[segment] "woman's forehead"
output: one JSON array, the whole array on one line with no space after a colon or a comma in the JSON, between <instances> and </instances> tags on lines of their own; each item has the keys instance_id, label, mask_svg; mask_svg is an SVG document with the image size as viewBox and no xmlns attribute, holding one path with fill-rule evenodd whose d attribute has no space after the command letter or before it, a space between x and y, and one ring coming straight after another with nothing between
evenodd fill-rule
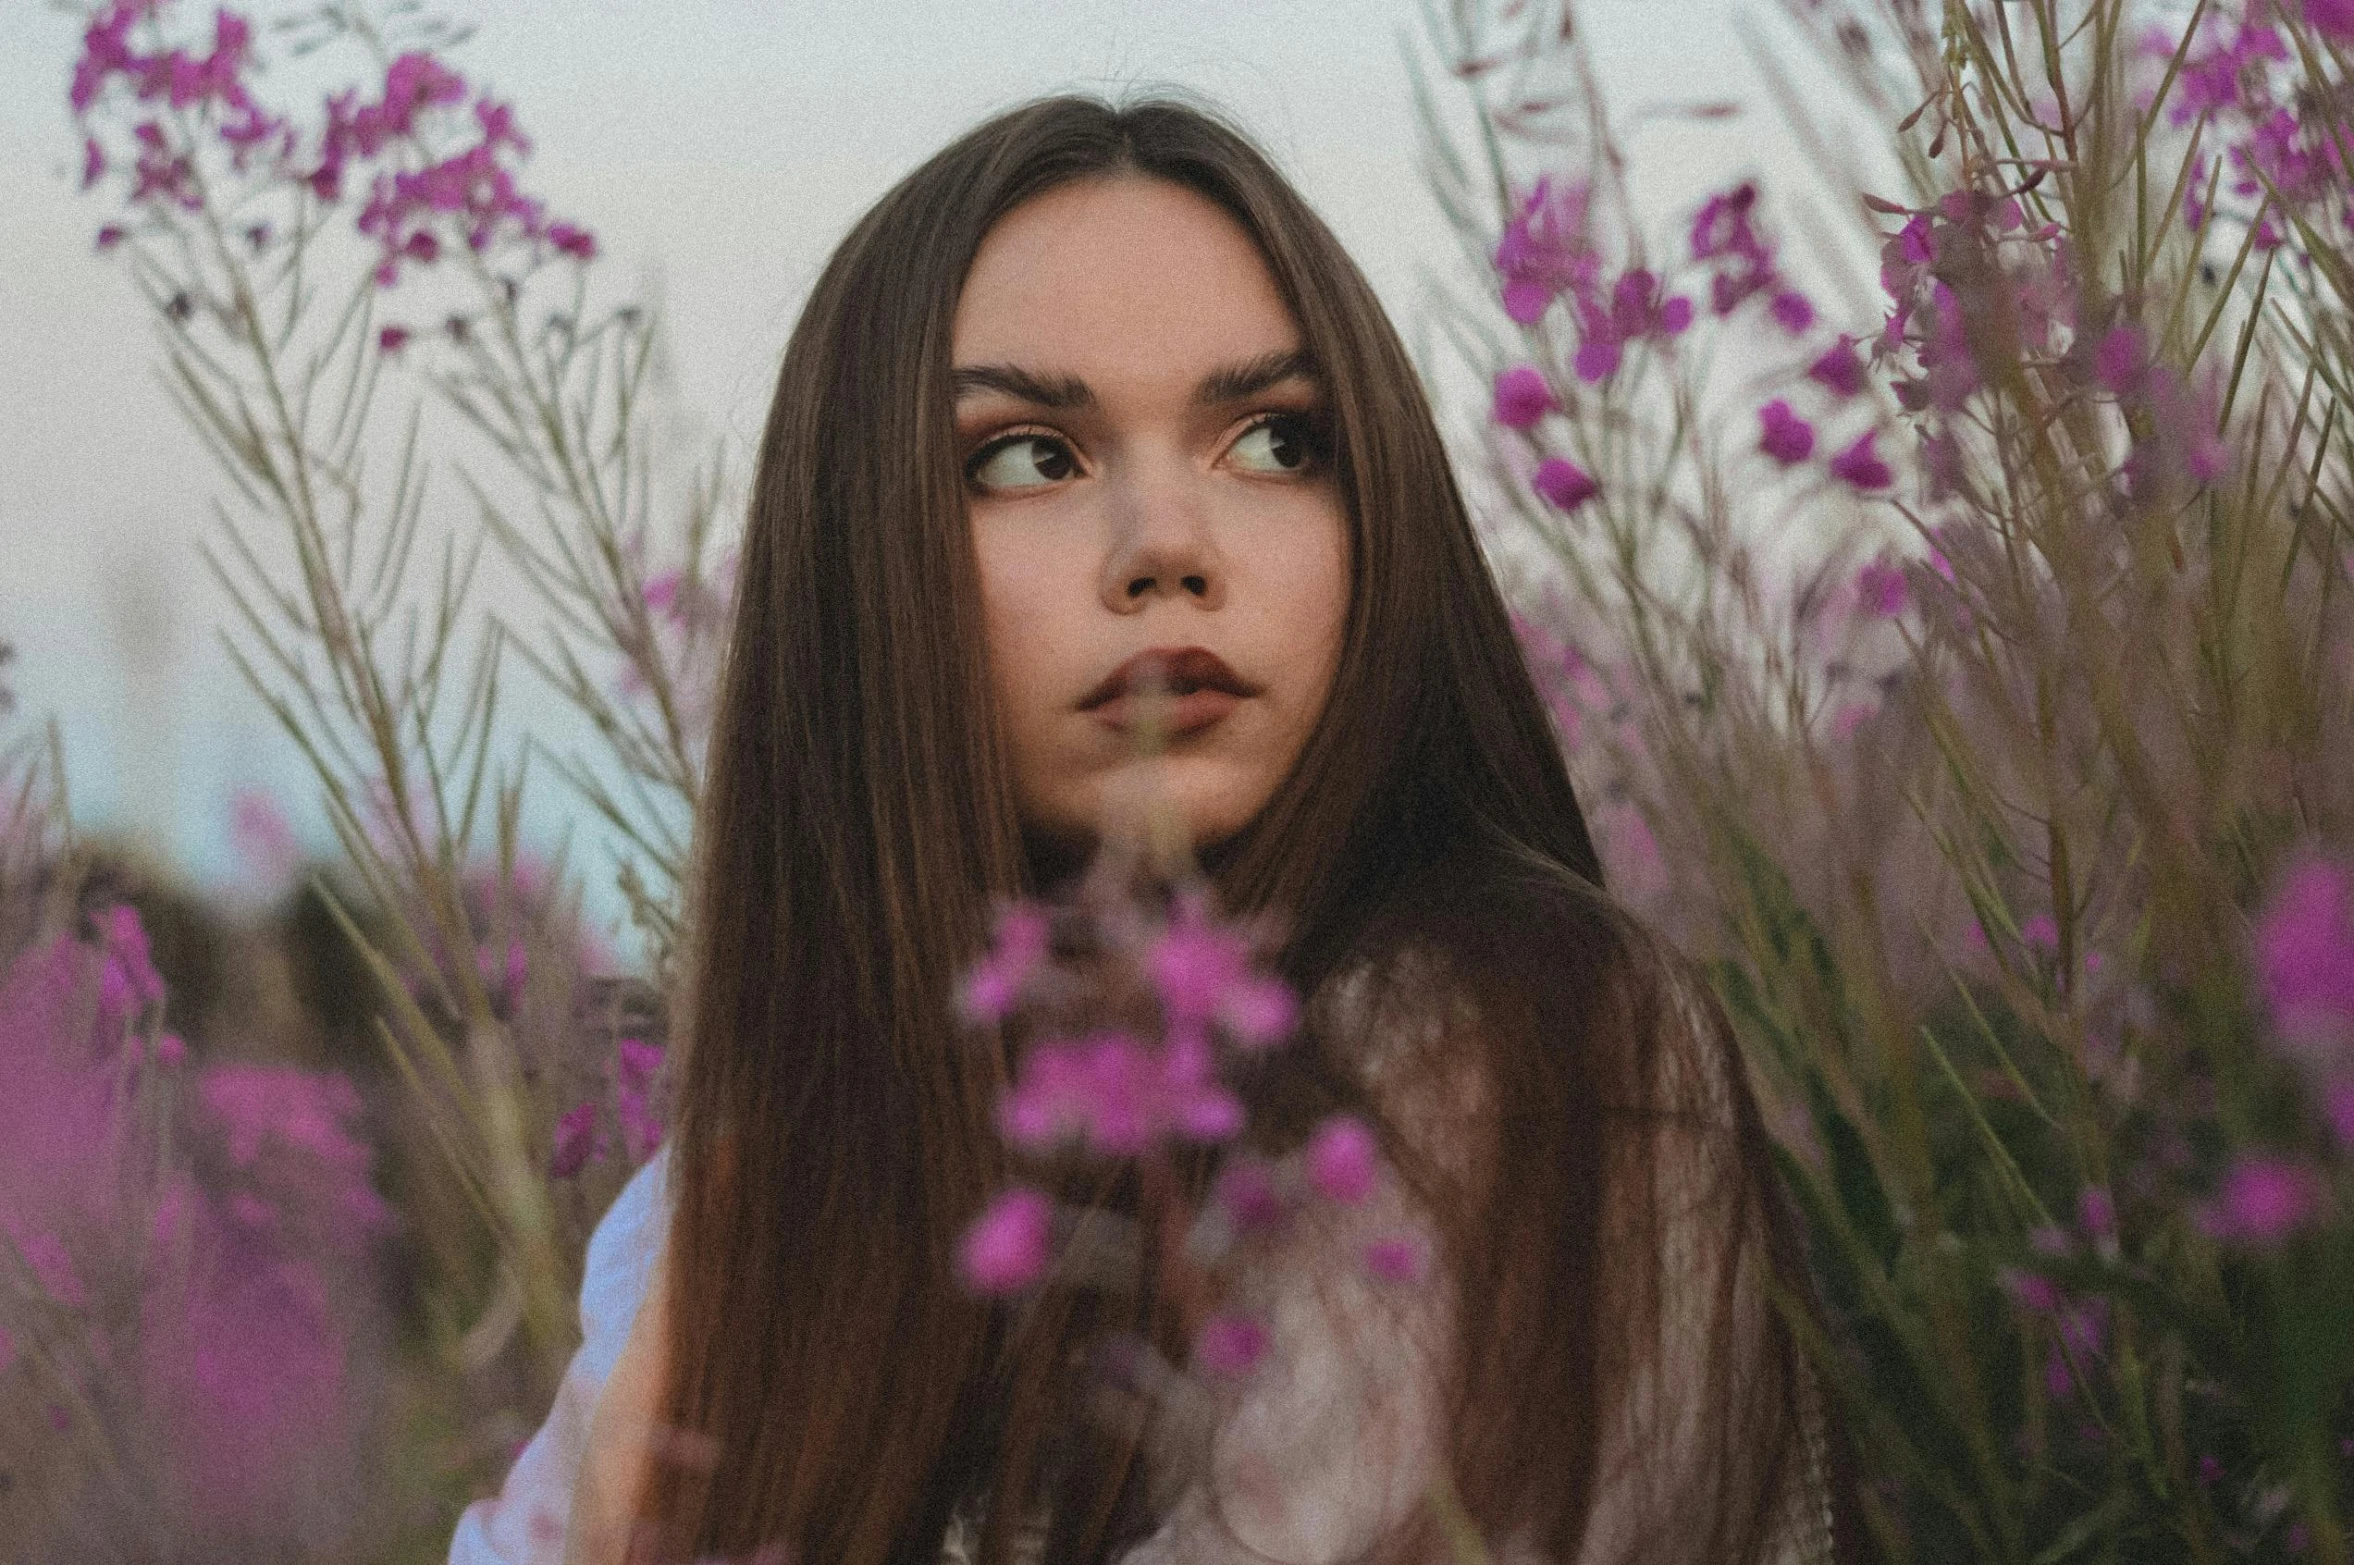
<instances>
[{"instance_id":1,"label":"woman's forehead","mask_svg":"<svg viewBox=\"0 0 2354 1565\"><path fill-rule=\"evenodd\" d=\"M960 293L952 337L957 366L1011 364L1037 374L1080 378L1108 395L1112 382L1172 378L1188 393L1210 369L1300 347L1297 329L1255 241L1231 215L1211 201L1170 181L1130 176L1078 181L1045 192L1010 211L984 237Z\"/></svg>"}]
</instances>

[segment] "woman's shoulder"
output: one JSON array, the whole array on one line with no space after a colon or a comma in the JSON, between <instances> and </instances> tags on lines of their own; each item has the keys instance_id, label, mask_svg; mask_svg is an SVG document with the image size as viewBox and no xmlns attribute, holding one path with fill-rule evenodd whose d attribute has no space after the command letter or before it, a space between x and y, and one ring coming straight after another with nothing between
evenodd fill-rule
<instances>
[{"instance_id":1,"label":"woman's shoulder","mask_svg":"<svg viewBox=\"0 0 2354 1565\"><path fill-rule=\"evenodd\" d=\"M667 1142L632 1175L593 1231L585 1257L580 1302L585 1367L599 1382L608 1376L643 1302L666 1242L670 1225L670 1150Z\"/></svg>"}]
</instances>

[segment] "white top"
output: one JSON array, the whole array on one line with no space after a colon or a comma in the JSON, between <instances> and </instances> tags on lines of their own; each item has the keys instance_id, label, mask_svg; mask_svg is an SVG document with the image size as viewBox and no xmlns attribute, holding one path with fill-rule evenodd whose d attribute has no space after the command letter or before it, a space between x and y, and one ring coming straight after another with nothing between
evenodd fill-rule
<instances>
[{"instance_id":1,"label":"white top","mask_svg":"<svg viewBox=\"0 0 2354 1565\"><path fill-rule=\"evenodd\" d=\"M1160 1530L1122 1555L1122 1565L1319 1565L1355 1554L1410 1515L1438 1467L1440 1353L1453 1336L1447 1288L1376 1281L1360 1262L1366 1243L1406 1236L1432 1255L1431 1236L1388 1179L1359 1207L1312 1203L1238 1278L1236 1304L1255 1311L1269 1328L1269 1350L1252 1376L1213 1390L1184 1377L1165 1385L1181 1415L1157 1423L1149 1471L1198 1475L1175 1495ZM449 1565L562 1565L565 1529L595 1403L621 1352L663 1246L669 1215L666 1147L634 1175L595 1229L587 1253L581 1300L582 1340L544 1425L519 1455L500 1495L469 1505L453 1538ZM1586 1553L1597 1560L1652 1552L1674 1535L1680 1477L1711 1426L1689 1370L1701 1336L1737 1327L1734 1320L1691 1313L1719 1291L1704 1252L1713 1248L1705 1202L1692 1209L1703 1227L1676 1226L1665 1258L1678 1275L1663 1279L1664 1350L1636 1381L1625 1427L1606 1432ZM1782 1565L1828 1565L1830 1528L1819 1393L1801 1367L1799 1464L1785 1495L1775 1557ZM1760 1325L1764 1288L1745 1281L1733 1311L1745 1333ZM961 1517L945 1542L943 1561L967 1560L975 1541ZM1515 1542L1491 1553L1498 1565L1539 1565L1541 1555Z\"/></svg>"}]
</instances>

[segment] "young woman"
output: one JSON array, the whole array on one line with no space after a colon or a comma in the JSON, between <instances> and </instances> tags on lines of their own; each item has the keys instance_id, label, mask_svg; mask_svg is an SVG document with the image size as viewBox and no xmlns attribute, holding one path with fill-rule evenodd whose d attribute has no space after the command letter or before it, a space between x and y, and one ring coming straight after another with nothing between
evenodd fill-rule
<instances>
[{"instance_id":1,"label":"young woman","mask_svg":"<svg viewBox=\"0 0 2354 1565\"><path fill-rule=\"evenodd\" d=\"M1706 991L1609 901L1560 753L1468 519L1414 370L1361 273L1264 156L1212 113L1165 97L1128 106L1058 96L991 119L912 172L859 222L826 266L788 346L761 448L699 838L679 1112L670 1147L625 1193L591 1249L581 1362L501 1499L469 1512L452 1560L785 1558L830 1564L1446 1560L1469 1524L1497 1558L1527 1561L1813 1561L1855 1555L1838 1449L1786 1322L1810 1295L1739 1061ZM1173 1299L1050 1286L1016 1313L959 1286L956 1238L1008 1172L992 1111L1008 1062L971 1042L951 1007L955 980L985 944L993 899L1055 891L1158 790L1227 911L1281 914L1280 971L1307 1000L1302 1034L1245 1087L1255 1126L1279 1148L1336 1107L1371 1121L1437 1265L1426 1284L1379 1297L1349 1275L1350 1233L1305 1222L1265 1266L1277 1337L1269 1371L1226 1397L1207 1448L1173 1471L1147 1422L1103 1418L1076 1349L1125 1328L1184 1351ZM1161 754L1132 743L1137 687L1156 672L1184 691ZM1120 1179L1094 1197L1134 1211L1139 1192Z\"/></svg>"}]
</instances>

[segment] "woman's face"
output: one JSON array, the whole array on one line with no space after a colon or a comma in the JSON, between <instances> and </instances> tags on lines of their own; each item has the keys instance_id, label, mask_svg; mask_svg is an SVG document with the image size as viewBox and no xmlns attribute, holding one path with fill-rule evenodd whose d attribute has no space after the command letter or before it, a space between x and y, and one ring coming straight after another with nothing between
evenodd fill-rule
<instances>
[{"instance_id":1,"label":"woman's face","mask_svg":"<svg viewBox=\"0 0 2354 1565\"><path fill-rule=\"evenodd\" d=\"M1025 826L1055 844L1080 849L1157 797L1173 805L1198 848L1246 826L1293 764L1327 699L1349 600L1348 527L1330 463L1325 390L1262 257L1244 229L1212 202L1167 181L1130 176L1069 182L1017 206L984 236L959 298L953 333L958 443L985 611L991 674ZM1091 705L1124 666L1140 675L1135 696ZM1154 723L1145 681L1156 666L1172 698ZM1235 690L1188 689L1231 673ZM1198 648L1225 666L1174 656Z\"/></svg>"}]
</instances>

